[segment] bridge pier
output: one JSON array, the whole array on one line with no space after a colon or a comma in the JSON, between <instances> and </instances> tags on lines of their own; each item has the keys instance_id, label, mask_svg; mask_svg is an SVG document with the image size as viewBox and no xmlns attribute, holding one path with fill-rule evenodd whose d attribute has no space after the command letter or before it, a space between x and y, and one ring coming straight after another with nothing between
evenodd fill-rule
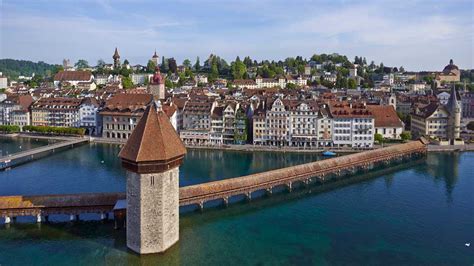
<instances>
[{"instance_id":1,"label":"bridge pier","mask_svg":"<svg viewBox=\"0 0 474 266\"><path fill-rule=\"evenodd\" d=\"M303 181L303 182L305 186L308 186L311 181L311 178L308 178Z\"/></svg>"},{"instance_id":2,"label":"bridge pier","mask_svg":"<svg viewBox=\"0 0 474 266\"><path fill-rule=\"evenodd\" d=\"M223 199L223 203L225 207L228 207L229 202L228 197L224 196L226 197L221 198Z\"/></svg>"},{"instance_id":3,"label":"bridge pier","mask_svg":"<svg viewBox=\"0 0 474 266\"><path fill-rule=\"evenodd\" d=\"M246 191L245 196L247 200L247 201L251 201L251 192L247 192Z\"/></svg>"},{"instance_id":4,"label":"bridge pier","mask_svg":"<svg viewBox=\"0 0 474 266\"><path fill-rule=\"evenodd\" d=\"M42 222L42 218L41 214L38 214L37 213L36 218L37 223L41 223Z\"/></svg>"},{"instance_id":5,"label":"bridge pier","mask_svg":"<svg viewBox=\"0 0 474 266\"><path fill-rule=\"evenodd\" d=\"M273 195L272 194L273 187L271 185L270 187L266 189L266 194L269 196Z\"/></svg>"},{"instance_id":6,"label":"bridge pier","mask_svg":"<svg viewBox=\"0 0 474 266\"><path fill-rule=\"evenodd\" d=\"M198 204L200 211L203 211L204 206L204 202L202 201L201 200Z\"/></svg>"},{"instance_id":7,"label":"bridge pier","mask_svg":"<svg viewBox=\"0 0 474 266\"><path fill-rule=\"evenodd\" d=\"M289 192L292 192L292 182L288 182L290 183L287 183L287 187Z\"/></svg>"},{"instance_id":8,"label":"bridge pier","mask_svg":"<svg viewBox=\"0 0 474 266\"><path fill-rule=\"evenodd\" d=\"M70 213L69 219L70 221L74 221L75 219L75 215L71 214Z\"/></svg>"},{"instance_id":9,"label":"bridge pier","mask_svg":"<svg viewBox=\"0 0 474 266\"><path fill-rule=\"evenodd\" d=\"M105 213L103 212L101 213L100 214L100 220L106 220L107 218Z\"/></svg>"},{"instance_id":10,"label":"bridge pier","mask_svg":"<svg viewBox=\"0 0 474 266\"><path fill-rule=\"evenodd\" d=\"M5 216L4 219L4 223L6 224L10 224L11 222L11 218L9 216Z\"/></svg>"}]
</instances>

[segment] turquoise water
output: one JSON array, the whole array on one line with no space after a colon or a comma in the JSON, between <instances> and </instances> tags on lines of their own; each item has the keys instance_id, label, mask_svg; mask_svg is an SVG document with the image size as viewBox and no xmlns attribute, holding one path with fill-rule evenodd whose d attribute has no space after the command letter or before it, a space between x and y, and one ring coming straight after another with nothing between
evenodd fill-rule
<instances>
[{"instance_id":1,"label":"turquoise water","mask_svg":"<svg viewBox=\"0 0 474 266\"><path fill-rule=\"evenodd\" d=\"M138 256L126 249L124 230L113 230L113 222L83 221L74 224L65 222L36 224L19 222L8 226L0 225L0 265L60 264L107 265L296 265L474 265L474 178L473 171L474 153L430 153L426 160L398 166L393 170L384 170L333 183L297 190L292 193L280 193L268 198L253 199L250 203L235 203L226 208L210 208L201 213L184 213L180 221L180 241L163 255ZM125 180L116 155L118 148L112 145L86 145L0 173L0 195L23 194L66 193L92 191L123 191ZM246 153L195 150L189 153L181 169L181 185L191 184L235 176L317 159L316 154ZM471 241L471 247L464 246Z\"/></svg>"},{"instance_id":2,"label":"turquoise water","mask_svg":"<svg viewBox=\"0 0 474 266\"><path fill-rule=\"evenodd\" d=\"M46 145L48 145L48 143L52 143L56 142L51 140L37 139L17 138L1 137L0 135L0 156L7 156L7 155L27 150L39 147Z\"/></svg>"}]
</instances>

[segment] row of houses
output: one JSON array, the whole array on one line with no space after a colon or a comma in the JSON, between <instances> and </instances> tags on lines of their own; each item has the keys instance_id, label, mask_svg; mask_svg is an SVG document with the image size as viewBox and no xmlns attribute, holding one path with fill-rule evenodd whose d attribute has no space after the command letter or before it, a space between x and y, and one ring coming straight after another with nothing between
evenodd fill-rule
<instances>
[{"instance_id":1,"label":"row of houses","mask_svg":"<svg viewBox=\"0 0 474 266\"><path fill-rule=\"evenodd\" d=\"M84 99L62 97L54 98L41 98L34 102L32 95L10 95L0 102L0 124L5 125L16 125L21 128L26 125L41 126L70 127L79 127L86 128L91 135L96 134L101 131L101 124L98 115L99 104L95 98L82 98Z\"/></svg>"}]
</instances>

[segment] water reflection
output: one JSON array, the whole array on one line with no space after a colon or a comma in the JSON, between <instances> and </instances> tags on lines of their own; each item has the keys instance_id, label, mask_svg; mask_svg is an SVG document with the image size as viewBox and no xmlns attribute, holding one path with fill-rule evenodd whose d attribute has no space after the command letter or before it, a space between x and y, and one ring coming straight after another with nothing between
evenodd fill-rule
<instances>
[{"instance_id":1,"label":"water reflection","mask_svg":"<svg viewBox=\"0 0 474 266\"><path fill-rule=\"evenodd\" d=\"M429 175L433 177L436 182L444 181L445 184L446 194L448 198L448 201L452 201L452 194L459 177L459 165L460 161L461 153L457 152L450 153L444 153L428 154L426 161L426 171Z\"/></svg>"}]
</instances>

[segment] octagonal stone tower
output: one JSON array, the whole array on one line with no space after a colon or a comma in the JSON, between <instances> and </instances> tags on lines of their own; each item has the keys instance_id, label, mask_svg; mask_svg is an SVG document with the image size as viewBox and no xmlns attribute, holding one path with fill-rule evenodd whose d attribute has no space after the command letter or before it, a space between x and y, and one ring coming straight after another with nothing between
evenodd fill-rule
<instances>
[{"instance_id":1,"label":"octagonal stone tower","mask_svg":"<svg viewBox=\"0 0 474 266\"><path fill-rule=\"evenodd\" d=\"M182 162L186 150L181 140L171 124L166 114L162 110L158 111L156 106L153 102L147 108L127 142L118 155L122 161L122 165L127 171L127 233L127 247L140 254L159 253L165 251L179 240L179 166Z\"/></svg>"}]
</instances>

